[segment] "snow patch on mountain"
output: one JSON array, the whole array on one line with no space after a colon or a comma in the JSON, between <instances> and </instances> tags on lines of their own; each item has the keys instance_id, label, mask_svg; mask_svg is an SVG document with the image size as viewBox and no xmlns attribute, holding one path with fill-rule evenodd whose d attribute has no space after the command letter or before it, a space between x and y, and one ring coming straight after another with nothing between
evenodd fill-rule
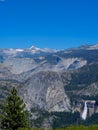
<instances>
[{"instance_id":1,"label":"snow patch on mountain","mask_svg":"<svg viewBox=\"0 0 98 130\"><path fill-rule=\"evenodd\" d=\"M40 52L50 53L57 52L57 50L55 49L43 48L45 49L38 48L34 46L32 46L28 49L34 54Z\"/></svg>"},{"instance_id":2,"label":"snow patch on mountain","mask_svg":"<svg viewBox=\"0 0 98 130\"><path fill-rule=\"evenodd\" d=\"M92 46L89 46L88 50L94 50L98 49L98 44L96 44Z\"/></svg>"}]
</instances>

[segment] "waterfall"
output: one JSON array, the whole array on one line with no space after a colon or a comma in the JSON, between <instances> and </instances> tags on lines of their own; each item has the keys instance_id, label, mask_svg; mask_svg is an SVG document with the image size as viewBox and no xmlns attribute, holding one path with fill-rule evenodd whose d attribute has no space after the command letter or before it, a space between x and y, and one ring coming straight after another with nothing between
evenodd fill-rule
<instances>
[{"instance_id":1,"label":"waterfall","mask_svg":"<svg viewBox=\"0 0 98 130\"><path fill-rule=\"evenodd\" d=\"M87 102L85 102L84 109L82 115L82 119L85 120L86 120L87 116Z\"/></svg>"}]
</instances>

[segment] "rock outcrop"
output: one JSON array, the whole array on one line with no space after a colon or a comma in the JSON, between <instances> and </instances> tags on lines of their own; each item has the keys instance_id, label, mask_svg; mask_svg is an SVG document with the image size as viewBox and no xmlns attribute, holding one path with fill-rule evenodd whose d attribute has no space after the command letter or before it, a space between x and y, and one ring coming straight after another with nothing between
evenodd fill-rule
<instances>
[{"instance_id":1,"label":"rock outcrop","mask_svg":"<svg viewBox=\"0 0 98 130\"><path fill-rule=\"evenodd\" d=\"M19 90L21 94L20 94L23 98L27 105L28 110L29 109L33 107L37 107L41 109L44 109L50 111L70 111L71 107L70 105L70 101L68 97L65 93L61 77L60 76L58 73L54 72L46 71L48 72L40 72L33 75L25 82L25 86Z\"/></svg>"}]
</instances>

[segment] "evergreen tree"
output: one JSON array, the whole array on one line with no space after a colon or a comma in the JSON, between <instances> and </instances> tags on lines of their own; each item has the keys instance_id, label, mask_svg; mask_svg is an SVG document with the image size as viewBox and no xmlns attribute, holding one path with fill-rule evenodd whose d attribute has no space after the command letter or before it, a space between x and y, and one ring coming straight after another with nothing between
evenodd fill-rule
<instances>
[{"instance_id":1,"label":"evergreen tree","mask_svg":"<svg viewBox=\"0 0 98 130\"><path fill-rule=\"evenodd\" d=\"M24 104L22 99L18 96L17 91L15 88L15 86L11 91L10 95L6 98L4 105L4 106L1 117L1 128L7 130L5 129L10 130L19 130L17 129L21 127L28 128L29 126L28 117L28 113L25 109L25 104Z\"/></svg>"}]
</instances>

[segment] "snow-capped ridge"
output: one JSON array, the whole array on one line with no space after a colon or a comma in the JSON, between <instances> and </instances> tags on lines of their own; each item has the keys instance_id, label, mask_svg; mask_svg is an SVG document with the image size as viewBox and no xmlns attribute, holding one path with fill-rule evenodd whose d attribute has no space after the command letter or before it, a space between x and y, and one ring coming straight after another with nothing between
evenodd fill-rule
<instances>
[{"instance_id":1,"label":"snow-capped ridge","mask_svg":"<svg viewBox=\"0 0 98 130\"><path fill-rule=\"evenodd\" d=\"M49 53L57 52L58 50L55 49L45 48L42 49L34 46L32 46L28 49L30 50L34 53L40 52L44 52Z\"/></svg>"},{"instance_id":2,"label":"snow-capped ridge","mask_svg":"<svg viewBox=\"0 0 98 130\"><path fill-rule=\"evenodd\" d=\"M41 50L41 49L32 45L29 49L32 50Z\"/></svg>"},{"instance_id":3,"label":"snow-capped ridge","mask_svg":"<svg viewBox=\"0 0 98 130\"><path fill-rule=\"evenodd\" d=\"M25 50L23 49L16 49L17 52L23 52Z\"/></svg>"},{"instance_id":4,"label":"snow-capped ridge","mask_svg":"<svg viewBox=\"0 0 98 130\"><path fill-rule=\"evenodd\" d=\"M90 50L94 50L98 49L98 44L89 45L87 44L83 44L83 45L79 47L79 49L83 49Z\"/></svg>"},{"instance_id":5,"label":"snow-capped ridge","mask_svg":"<svg viewBox=\"0 0 98 130\"><path fill-rule=\"evenodd\" d=\"M4 49L3 51L4 53L9 55L13 54L14 55L19 52L23 52L25 50L23 49L15 49L12 48L8 49Z\"/></svg>"},{"instance_id":6,"label":"snow-capped ridge","mask_svg":"<svg viewBox=\"0 0 98 130\"><path fill-rule=\"evenodd\" d=\"M93 44L95 45L89 46L88 50L94 50L98 49L98 44Z\"/></svg>"}]
</instances>

